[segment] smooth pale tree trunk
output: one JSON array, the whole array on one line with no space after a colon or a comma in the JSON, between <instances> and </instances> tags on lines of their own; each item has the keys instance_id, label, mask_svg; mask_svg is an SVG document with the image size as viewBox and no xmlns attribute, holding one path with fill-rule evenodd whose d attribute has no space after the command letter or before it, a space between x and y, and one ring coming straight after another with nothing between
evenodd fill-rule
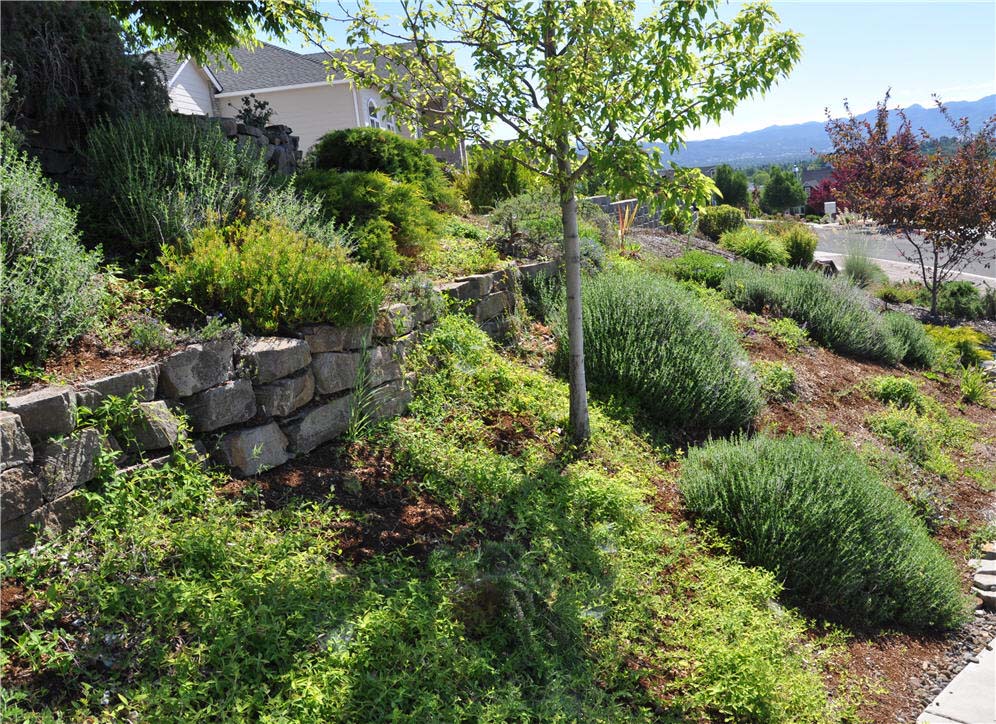
<instances>
[{"instance_id":1,"label":"smooth pale tree trunk","mask_svg":"<svg viewBox=\"0 0 996 724\"><path fill-rule=\"evenodd\" d=\"M569 348L570 434L573 444L583 449L590 437L590 429L586 389L582 317L580 247L577 216L577 202L574 184L570 179L571 171L570 161L564 155L558 162L561 178L559 185L564 238L566 283L567 289L567 313Z\"/></svg>"}]
</instances>

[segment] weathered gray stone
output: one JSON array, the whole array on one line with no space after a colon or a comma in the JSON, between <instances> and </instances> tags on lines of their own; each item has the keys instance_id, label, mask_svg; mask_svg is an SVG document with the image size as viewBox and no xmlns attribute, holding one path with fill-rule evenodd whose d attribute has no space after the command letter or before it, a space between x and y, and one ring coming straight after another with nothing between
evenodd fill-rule
<instances>
[{"instance_id":1,"label":"weathered gray stone","mask_svg":"<svg viewBox=\"0 0 996 724\"><path fill-rule=\"evenodd\" d=\"M474 298L481 298L486 296L491 292L494 281L494 279L491 273L473 275L457 279L457 282L465 283L470 285L469 295Z\"/></svg>"},{"instance_id":2,"label":"weathered gray stone","mask_svg":"<svg viewBox=\"0 0 996 724\"><path fill-rule=\"evenodd\" d=\"M401 415L407 410L412 397L410 389L400 380L394 380L371 391L370 401L373 417L378 420Z\"/></svg>"},{"instance_id":3,"label":"weathered gray stone","mask_svg":"<svg viewBox=\"0 0 996 724\"><path fill-rule=\"evenodd\" d=\"M418 340L419 336L419 332L413 332L402 337L396 338L394 344L396 354L401 359L403 359L411 348Z\"/></svg>"},{"instance_id":4,"label":"weathered gray stone","mask_svg":"<svg viewBox=\"0 0 996 724\"><path fill-rule=\"evenodd\" d=\"M476 285L470 282L464 281L455 281L438 285L435 289L444 296L460 301L467 301L477 299L474 295L476 289Z\"/></svg>"},{"instance_id":5,"label":"weathered gray stone","mask_svg":"<svg viewBox=\"0 0 996 724\"><path fill-rule=\"evenodd\" d=\"M9 468L33 462L33 448L19 416L9 411L0 411L0 472Z\"/></svg>"},{"instance_id":6,"label":"weathered gray stone","mask_svg":"<svg viewBox=\"0 0 996 724\"><path fill-rule=\"evenodd\" d=\"M0 524L3 537L9 537L17 534L12 532L8 535L5 529L8 522L25 516L41 507L44 502L40 480L33 469L26 467L8 469L0 474Z\"/></svg>"},{"instance_id":7,"label":"weathered gray stone","mask_svg":"<svg viewBox=\"0 0 996 724\"><path fill-rule=\"evenodd\" d=\"M140 403L139 408L140 420L130 428L130 432L133 439L129 441L131 447L138 451L153 451L171 447L177 443L179 436L179 421L164 400Z\"/></svg>"},{"instance_id":8,"label":"weathered gray stone","mask_svg":"<svg viewBox=\"0 0 996 724\"><path fill-rule=\"evenodd\" d=\"M559 273L561 263L557 260L541 261L528 263L519 266L519 271L522 276L528 278L533 278L541 275L554 276Z\"/></svg>"},{"instance_id":9,"label":"weathered gray stone","mask_svg":"<svg viewBox=\"0 0 996 724\"><path fill-rule=\"evenodd\" d=\"M85 512L85 497L74 492L43 506L29 514L13 520L4 526L0 538L0 552L5 553L29 546L35 542L38 533L59 534L69 529Z\"/></svg>"},{"instance_id":10,"label":"weathered gray stone","mask_svg":"<svg viewBox=\"0 0 996 724\"><path fill-rule=\"evenodd\" d=\"M507 336L511 328L510 320L505 316L499 316L481 323L480 328L494 340L501 340Z\"/></svg>"},{"instance_id":11,"label":"weathered gray stone","mask_svg":"<svg viewBox=\"0 0 996 724\"><path fill-rule=\"evenodd\" d=\"M492 285L491 292L505 291L512 292L519 277L519 269L514 266L506 268L491 272L491 276L493 281Z\"/></svg>"},{"instance_id":12,"label":"weathered gray stone","mask_svg":"<svg viewBox=\"0 0 996 724\"><path fill-rule=\"evenodd\" d=\"M24 515L4 523L0 530L0 553L4 554L30 546L35 540L35 528L43 525L45 517L44 505Z\"/></svg>"},{"instance_id":13,"label":"weathered gray stone","mask_svg":"<svg viewBox=\"0 0 996 724\"><path fill-rule=\"evenodd\" d=\"M7 399L7 410L20 417L23 428L32 440L68 434L74 429L76 416L76 397L73 389L66 386L50 386L37 391L16 397Z\"/></svg>"},{"instance_id":14,"label":"weathered gray stone","mask_svg":"<svg viewBox=\"0 0 996 724\"><path fill-rule=\"evenodd\" d=\"M124 398L134 391L137 400L141 402L154 400L159 376L159 364L154 364L84 383L85 387L77 392L77 404L93 408L109 395Z\"/></svg>"},{"instance_id":15,"label":"weathered gray stone","mask_svg":"<svg viewBox=\"0 0 996 724\"><path fill-rule=\"evenodd\" d=\"M289 441L290 450L298 454L307 453L323 443L330 441L342 435L348 427L352 403L352 394L306 409L280 426Z\"/></svg>"},{"instance_id":16,"label":"weathered gray stone","mask_svg":"<svg viewBox=\"0 0 996 724\"><path fill-rule=\"evenodd\" d=\"M300 339L277 337L268 337L255 340L249 347L244 357L252 371L253 381L258 384L265 384L292 374L308 366L311 361L311 354L308 344Z\"/></svg>"},{"instance_id":17,"label":"weathered gray stone","mask_svg":"<svg viewBox=\"0 0 996 724\"><path fill-rule=\"evenodd\" d=\"M84 514L86 510L86 502L84 496L76 492L72 492L48 504L42 509L44 516L43 526L46 532L56 534L63 533L75 524Z\"/></svg>"},{"instance_id":18,"label":"weathered gray stone","mask_svg":"<svg viewBox=\"0 0 996 724\"><path fill-rule=\"evenodd\" d=\"M982 590L987 590L996 591L996 575L984 573L976 573L973 578L973 582L976 587Z\"/></svg>"},{"instance_id":19,"label":"weathered gray stone","mask_svg":"<svg viewBox=\"0 0 996 724\"><path fill-rule=\"evenodd\" d=\"M96 473L95 463L102 446L101 436L96 429L84 429L69 437L56 441L43 444L36 449L36 467L43 497L47 501L52 501L83 485L93 479Z\"/></svg>"},{"instance_id":20,"label":"weathered gray stone","mask_svg":"<svg viewBox=\"0 0 996 724\"><path fill-rule=\"evenodd\" d=\"M315 376L310 368L294 376L278 380L268 385L254 387L258 411L264 415L281 417L289 415L296 410L312 400L315 390Z\"/></svg>"},{"instance_id":21,"label":"weathered gray stone","mask_svg":"<svg viewBox=\"0 0 996 724\"><path fill-rule=\"evenodd\" d=\"M256 400L251 383L243 378L225 383L199 393L183 401L193 430L200 432L209 432L230 425L247 421L256 414Z\"/></svg>"},{"instance_id":22,"label":"weathered gray stone","mask_svg":"<svg viewBox=\"0 0 996 724\"><path fill-rule=\"evenodd\" d=\"M415 328L416 318L407 305L399 303L380 310L373 328L373 336L379 338L391 338L407 334Z\"/></svg>"},{"instance_id":23,"label":"weathered gray stone","mask_svg":"<svg viewBox=\"0 0 996 724\"><path fill-rule=\"evenodd\" d=\"M474 312L475 320L479 323L495 318L512 308L512 295L508 292L500 292L490 295L482 299L474 308Z\"/></svg>"},{"instance_id":24,"label":"weathered gray stone","mask_svg":"<svg viewBox=\"0 0 996 724\"><path fill-rule=\"evenodd\" d=\"M265 139L265 135L262 129L252 125L248 125L244 123L237 123L237 133L256 137L260 137Z\"/></svg>"},{"instance_id":25,"label":"weathered gray stone","mask_svg":"<svg viewBox=\"0 0 996 724\"><path fill-rule=\"evenodd\" d=\"M351 389L355 386L361 357L361 352L331 352L312 355L312 369L315 379L315 385L317 393L323 395L332 394Z\"/></svg>"},{"instance_id":26,"label":"weathered gray stone","mask_svg":"<svg viewBox=\"0 0 996 724\"><path fill-rule=\"evenodd\" d=\"M238 134L238 121L234 118L221 117L217 119L218 124L221 130L227 137L232 138Z\"/></svg>"},{"instance_id":27,"label":"weathered gray stone","mask_svg":"<svg viewBox=\"0 0 996 724\"><path fill-rule=\"evenodd\" d=\"M363 348L370 336L370 328L365 326L358 326L345 328L328 325L314 325L300 328L297 333L308 345L312 354L332 352L357 350Z\"/></svg>"},{"instance_id":28,"label":"weathered gray stone","mask_svg":"<svg viewBox=\"0 0 996 724\"><path fill-rule=\"evenodd\" d=\"M387 382L401 378L402 374L401 366L397 356L397 350L394 345L383 345L371 348L368 368L369 372L367 383L370 388L378 387Z\"/></svg>"},{"instance_id":29,"label":"weathered gray stone","mask_svg":"<svg viewBox=\"0 0 996 724\"><path fill-rule=\"evenodd\" d=\"M422 325L427 323L436 319L437 315L437 312L433 304L426 302L422 302L412 309L417 324Z\"/></svg>"},{"instance_id":30,"label":"weathered gray stone","mask_svg":"<svg viewBox=\"0 0 996 724\"><path fill-rule=\"evenodd\" d=\"M283 464L288 460L288 440L276 423L272 422L262 426L228 433L219 441L218 454L225 463L241 475L250 476Z\"/></svg>"},{"instance_id":31,"label":"weathered gray stone","mask_svg":"<svg viewBox=\"0 0 996 724\"><path fill-rule=\"evenodd\" d=\"M187 397L220 384L230 378L233 373L233 344L225 339L210 342L193 345L172 355L162 362L159 376L158 397L165 398L178 398Z\"/></svg>"}]
</instances>

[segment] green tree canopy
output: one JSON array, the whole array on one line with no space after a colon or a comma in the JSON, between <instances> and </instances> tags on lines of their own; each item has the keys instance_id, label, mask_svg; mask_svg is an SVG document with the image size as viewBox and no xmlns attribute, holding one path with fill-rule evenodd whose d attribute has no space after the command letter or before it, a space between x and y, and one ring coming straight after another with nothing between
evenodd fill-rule
<instances>
[{"instance_id":1,"label":"green tree canopy","mask_svg":"<svg viewBox=\"0 0 996 724\"><path fill-rule=\"evenodd\" d=\"M747 175L742 172L736 171L728 165L723 164L717 167L714 179L716 185L722 196L723 203L741 208L747 208L749 200Z\"/></svg>"},{"instance_id":2,"label":"green tree canopy","mask_svg":"<svg viewBox=\"0 0 996 724\"><path fill-rule=\"evenodd\" d=\"M769 172L769 180L764 187L761 198L761 205L767 212L783 212L791 208L801 206L805 203L806 195L801 182L793 171L772 166Z\"/></svg>"},{"instance_id":3,"label":"green tree canopy","mask_svg":"<svg viewBox=\"0 0 996 724\"><path fill-rule=\"evenodd\" d=\"M801 55L797 34L772 29L777 18L766 3L747 3L728 21L718 17L718 0L652 3L648 12L637 14L635 0L599 0L519 2L515 0L400 0L400 17L384 17L370 0L360 0L356 10L348 13L350 46L369 45L373 53L330 59L330 65L362 86L380 88L389 101L390 111L413 126L421 126L434 144L468 138L488 146L495 126L506 128L521 142L500 147L518 163L547 178L558 191L563 218L570 348L571 437L583 445L589 436L585 387L580 295L581 285L576 193L580 181L590 173L603 177L610 190L673 208L690 209L692 203L706 203L715 186L697 170L674 169L673 179L660 175L662 148L677 151L686 132L733 109L739 100L767 90ZM459 67L454 51L461 48L472 59L468 67Z\"/></svg>"},{"instance_id":4,"label":"green tree canopy","mask_svg":"<svg viewBox=\"0 0 996 724\"><path fill-rule=\"evenodd\" d=\"M143 44L148 47L166 45L183 57L192 57L201 62L223 56L234 64L230 51L233 47L257 44L256 33L262 32L284 39L291 32L316 33L321 31L323 16L317 9L313 0L214 0L210 2L184 2L153 0L101 0L95 4L103 7Z\"/></svg>"}]
</instances>

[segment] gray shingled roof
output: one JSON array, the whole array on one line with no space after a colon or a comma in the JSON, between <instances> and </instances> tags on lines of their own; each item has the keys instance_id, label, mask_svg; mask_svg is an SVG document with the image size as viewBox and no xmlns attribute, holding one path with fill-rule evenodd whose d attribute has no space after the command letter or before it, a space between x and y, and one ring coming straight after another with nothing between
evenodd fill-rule
<instances>
[{"instance_id":1,"label":"gray shingled roof","mask_svg":"<svg viewBox=\"0 0 996 724\"><path fill-rule=\"evenodd\" d=\"M232 50L232 54L240 67L239 71L235 71L225 63L211 63L209 67L222 86L224 92L249 91L256 89L297 85L326 81L326 72L322 65L300 54L264 42L262 45L254 49L236 48Z\"/></svg>"},{"instance_id":2,"label":"gray shingled roof","mask_svg":"<svg viewBox=\"0 0 996 724\"><path fill-rule=\"evenodd\" d=\"M174 76L181 66L183 61L178 54L172 51L162 51L154 53L158 60L164 74L166 83Z\"/></svg>"},{"instance_id":3,"label":"gray shingled roof","mask_svg":"<svg viewBox=\"0 0 996 724\"><path fill-rule=\"evenodd\" d=\"M263 43L257 48L235 48L231 52L240 68L237 72L224 62L210 63L208 67L222 87L222 92L239 92L267 88L290 86L327 81L327 70L323 61L328 57L325 52L298 53L267 43ZM182 64L182 60L173 51L160 51L157 55L162 65L167 81L173 76ZM332 51L336 55L355 54L361 57L369 57L370 49L366 48L357 51L350 50ZM383 67L384 61L378 58L378 67Z\"/></svg>"}]
</instances>

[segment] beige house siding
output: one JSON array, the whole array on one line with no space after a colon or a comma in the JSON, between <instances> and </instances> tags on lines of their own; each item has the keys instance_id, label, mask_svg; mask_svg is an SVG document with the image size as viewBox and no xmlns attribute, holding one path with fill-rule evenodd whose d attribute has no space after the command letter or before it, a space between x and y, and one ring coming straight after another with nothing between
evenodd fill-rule
<instances>
[{"instance_id":1,"label":"beige house siding","mask_svg":"<svg viewBox=\"0 0 996 724\"><path fill-rule=\"evenodd\" d=\"M305 152L323 135L330 130L355 127L357 107L349 84L339 84L255 93L257 100L266 100L274 111L270 123L287 125L292 128L293 134L300 137L299 148ZM217 99L219 109L223 111L222 115L234 116L236 111L227 104L240 108L243 100L241 96L222 96Z\"/></svg>"},{"instance_id":2,"label":"beige house siding","mask_svg":"<svg viewBox=\"0 0 996 724\"><path fill-rule=\"evenodd\" d=\"M214 89L210 81L201 69L192 62L187 62L180 70L170 87L171 110L182 114L211 116L215 115L212 101L214 93Z\"/></svg>"}]
</instances>

